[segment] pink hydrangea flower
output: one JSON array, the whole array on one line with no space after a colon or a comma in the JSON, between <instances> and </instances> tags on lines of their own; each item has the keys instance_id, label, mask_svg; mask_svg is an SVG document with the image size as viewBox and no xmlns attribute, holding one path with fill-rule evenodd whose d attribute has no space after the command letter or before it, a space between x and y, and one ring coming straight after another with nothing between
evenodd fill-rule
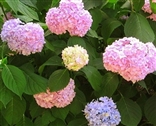
<instances>
[{"instance_id":1,"label":"pink hydrangea flower","mask_svg":"<svg viewBox=\"0 0 156 126\"><path fill-rule=\"evenodd\" d=\"M111 45L108 46L103 54L103 61L105 69L113 72L118 73L126 80L128 81L132 81L134 83L138 81L143 80L146 76L146 75L155 71L156 69L156 50L155 46L151 43L149 42L145 44L141 42L137 39L132 37L124 37L124 38L117 40Z\"/></svg>"},{"instance_id":2,"label":"pink hydrangea flower","mask_svg":"<svg viewBox=\"0 0 156 126\"><path fill-rule=\"evenodd\" d=\"M149 0L145 0L145 3L142 8L143 11L150 14L150 15L146 17L149 18L153 20L154 21L156 21L156 14L152 13L152 11L150 7L150 1ZM156 0L151 1L154 2L156 1Z\"/></svg>"},{"instance_id":3,"label":"pink hydrangea flower","mask_svg":"<svg viewBox=\"0 0 156 126\"><path fill-rule=\"evenodd\" d=\"M35 94L34 97L38 105L44 108L51 108L55 106L58 108L60 108L64 107L68 105L72 102L74 98L76 93L75 92L74 90L75 88L74 80L72 79L70 79L69 83L64 89L54 92L50 92L50 91L48 88L47 90L44 94L44 91L43 93Z\"/></svg>"},{"instance_id":4,"label":"pink hydrangea flower","mask_svg":"<svg viewBox=\"0 0 156 126\"><path fill-rule=\"evenodd\" d=\"M44 32L42 28L39 24L29 23L25 24L18 19L13 19L4 23L1 34L2 41L6 41L10 50L15 51L20 54L26 55L26 56L31 54L31 53L33 54L37 52L41 52L44 44L45 44L44 37Z\"/></svg>"},{"instance_id":5,"label":"pink hydrangea flower","mask_svg":"<svg viewBox=\"0 0 156 126\"><path fill-rule=\"evenodd\" d=\"M69 47L65 48L62 52L62 58L64 63L67 68L67 69L75 71L77 71L83 67L87 64L88 64L89 60L89 55L88 55L86 50L82 47L77 45L74 45L74 47Z\"/></svg>"},{"instance_id":6,"label":"pink hydrangea flower","mask_svg":"<svg viewBox=\"0 0 156 126\"><path fill-rule=\"evenodd\" d=\"M156 3L156 0L152 0L152 3Z\"/></svg>"},{"instance_id":7,"label":"pink hydrangea flower","mask_svg":"<svg viewBox=\"0 0 156 126\"><path fill-rule=\"evenodd\" d=\"M58 8L53 8L49 9L49 10L46 15L46 23L48 27L51 32L57 34L57 35L61 34L66 33L67 30L69 32L71 36L78 36L83 37L87 32L90 28L92 24L92 18L90 14L87 10L84 10L84 6L82 2L82 0L61 0Z\"/></svg>"}]
</instances>

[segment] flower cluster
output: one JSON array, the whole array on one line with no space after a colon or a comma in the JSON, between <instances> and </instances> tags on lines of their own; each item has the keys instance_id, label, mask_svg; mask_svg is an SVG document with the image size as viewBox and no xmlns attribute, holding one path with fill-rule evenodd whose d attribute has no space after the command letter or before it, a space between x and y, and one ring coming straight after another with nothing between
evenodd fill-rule
<instances>
[{"instance_id":1,"label":"flower cluster","mask_svg":"<svg viewBox=\"0 0 156 126\"><path fill-rule=\"evenodd\" d=\"M68 105L72 102L74 97L75 97L75 91L74 93L75 86L73 78L72 80L71 78L68 84L64 89L54 92L50 92L50 91L48 88L45 94L43 91L43 93L35 94L34 97L38 105L45 108L51 108L55 106L58 108L60 108L64 107Z\"/></svg>"},{"instance_id":2,"label":"flower cluster","mask_svg":"<svg viewBox=\"0 0 156 126\"><path fill-rule=\"evenodd\" d=\"M149 42L144 44L137 39L132 37L124 37L124 38L117 40L111 45L108 46L103 54L103 61L105 69L116 73L119 73L124 79L128 81L132 81L134 83L137 81L143 80L146 76L146 75L155 71L156 69L156 50L155 46L151 43Z\"/></svg>"},{"instance_id":3,"label":"flower cluster","mask_svg":"<svg viewBox=\"0 0 156 126\"><path fill-rule=\"evenodd\" d=\"M152 13L152 11L150 7L150 0L145 0L145 3L142 8L143 11L150 14L147 18L149 18L153 20L154 21L156 21L156 14ZM152 0L153 4L154 2L155 4L156 0Z\"/></svg>"},{"instance_id":4,"label":"flower cluster","mask_svg":"<svg viewBox=\"0 0 156 126\"><path fill-rule=\"evenodd\" d=\"M116 106L116 105L111 98L105 97L100 97L99 100L96 100L91 102L86 105L84 110L85 118L88 120L89 124L87 125L92 126L115 126L119 124L121 120L121 117L119 112Z\"/></svg>"},{"instance_id":5,"label":"flower cluster","mask_svg":"<svg viewBox=\"0 0 156 126\"><path fill-rule=\"evenodd\" d=\"M88 55L86 50L82 47L77 45L74 45L74 47L69 47L65 48L62 52L62 58L65 65L69 70L77 71L83 67L87 64L88 64L89 60L89 55Z\"/></svg>"},{"instance_id":6,"label":"flower cluster","mask_svg":"<svg viewBox=\"0 0 156 126\"><path fill-rule=\"evenodd\" d=\"M3 26L1 34L1 37L2 41L6 41L10 50L15 51L20 54L26 55L26 56L31 54L32 53L41 52L44 44L45 43L44 38L44 32L42 28L39 24L29 23L25 24L18 19L11 19L7 21L6 21Z\"/></svg>"},{"instance_id":7,"label":"flower cluster","mask_svg":"<svg viewBox=\"0 0 156 126\"><path fill-rule=\"evenodd\" d=\"M69 32L71 36L78 36L83 37L87 32L90 28L92 24L92 18L90 14L87 10L84 10L84 6L82 2L82 0L61 0L58 8L53 8L49 9L49 10L46 15L46 23L48 27L51 32L57 34L57 35L61 34L66 33L67 30Z\"/></svg>"}]
</instances>

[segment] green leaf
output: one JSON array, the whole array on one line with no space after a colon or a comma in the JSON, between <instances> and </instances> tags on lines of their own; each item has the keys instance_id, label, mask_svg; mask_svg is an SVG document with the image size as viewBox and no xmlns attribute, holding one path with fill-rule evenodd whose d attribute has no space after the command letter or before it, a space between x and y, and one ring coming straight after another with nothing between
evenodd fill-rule
<instances>
[{"instance_id":1,"label":"green leaf","mask_svg":"<svg viewBox=\"0 0 156 126\"><path fill-rule=\"evenodd\" d=\"M88 122L87 122L85 118L77 118L75 119L70 121L68 125L69 126L86 126Z\"/></svg>"},{"instance_id":2,"label":"green leaf","mask_svg":"<svg viewBox=\"0 0 156 126\"><path fill-rule=\"evenodd\" d=\"M8 122L6 121L2 115L1 113L0 115L0 122L1 126L8 126Z\"/></svg>"},{"instance_id":3,"label":"green leaf","mask_svg":"<svg viewBox=\"0 0 156 126\"><path fill-rule=\"evenodd\" d=\"M36 20L39 20L37 12L32 9L21 2L19 1L18 7L18 11L24 15Z\"/></svg>"},{"instance_id":4,"label":"green leaf","mask_svg":"<svg viewBox=\"0 0 156 126\"><path fill-rule=\"evenodd\" d=\"M117 101L117 107L121 115L121 122L123 125L130 126L137 126L141 119L142 115L141 109L140 109L139 105L135 102L125 97L122 97L118 103Z\"/></svg>"},{"instance_id":5,"label":"green leaf","mask_svg":"<svg viewBox=\"0 0 156 126\"><path fill-rule=\"evenodd\" d=\"M22 119L15 125L17 126L34 126L34 125L31 120L23 115Z\"/></svg>"},{"instance_id":6,"label":"green leaf","mask_svg":"<svg viewBox=\"0 0 156 126\"><path fill-rule=\"evenodd\" d=\"M67 116L69 112L69 108L67 107L63 108L52 108L51 110L54 117L58 119L58 118L65 121L65 119Z\"/></svg>"},{"instance_id":7,"label":"green leaf","mask_svg":"<svg viewBox=\"0 0 156 126\"><path fill-rule=\"evenodd\" d=\"M109 0L109 3L114 3L114 4L118 2L118 0Z\"/></svg>"},{"instance_id":8,"label":"green leaf","mask_svg":"<svg viewBox=\"0 0 156 126\"><path fill-rule=\"evenodd\" d=\"M45 0L47 1L43 0L35 0L38 2L36 3L38 10L39 8L40 12L45 9L45 10L49 10L47 9L51 8L52 2L53 1L55 0Z\"/></svg>"},{"instance_id":9,"label":"green leaf","mask_svg":"<svg viewBox=\"0 0 156 126\"><path fill-rule=\"evenodd\" d=\"M83 101L80 101L77 95L77 93L74 99L73 98L72 104L69 105L69 108L70 112L76 116L77 114L81 113L84 108L84 106L81 102Z\"/></svg>"},{"instance_id":10,"label":"green leaf","mask_svg":"<svg viewBox=\"0 0 156 126\"><path fill-rule=\"evenodd\" d=\"M44 122L42 122L42 117L40 116L39 115L36 119L35 117L34 126L46 126L48 125L43 125Z\"/></svg>"},{"instance_id":11,"label":"green leaf","mask_svg":"<svg viewBox=\"0 0 156 126\"><path fill-rule=\"evenodd\" d=\"M50 58L43 64L39 67L39 73L42 73L44 69L45 66L51 65L58 66L62 66L62 60L59 56L55 55L56 56L53 56Z\"/></svg>"},{"instance_id":12,"label":"green leaf","mask_svg":"<svg viewBox=\"0 0 156 126\"><path fill-rule=\"evenodd\" d=\"M1 85L0 88L0 100L3 104L5 108L6 106L12 98L13 97L13 93L9 90L3 85Z\"/></svg>"},{"instance_id":13,"label":"green leaf","mask_svg":"<svg viewBox=\"0 0 156 126\"><path fill-rule=\"evenodd\" d=\"M18 11L26 16L36 20L39 20L37 12L36 12L32 9L24 4L18 0L13 0L9 1L11 0L6 0L6 1L11 8L12 8L15 13L19 12Z\"/></svg>"},{"instance_id":14,"label":"green leaf","mask_svg":"<svg viewBox=\"0 0 156 126\"><path fill-rule=\"evenodd\" d=\"M21 97L25 89L26 85L26 80L24 75L22 71L18 68L14 66L10 65L5 65L5 66L2 71L2 78L4 83L6 87L16 94Z\"/></svg>"},{"instance_id":15,"label":"green leaf","mask_svg":"<svg viewBox=\"0 0 156 126\"><path fill-rule=\"evenodd\" d=\"M57 41L52 41L51 43L54 48L54 51L57 55L61 53L64 48L66 48L66 46L67 46L65 41L61 40L55 40Z\"/></svg>"},{"instance_id":16,"label":"green leaf","mask_svg":"<svg viewBox=\"0 0 156 126\"><path fill-rule=\"evenodd\" d=\"M48 125L49 123L54 121L55 119L56 118L52 115L51 111L47 110L45 110L42 114L42 119L41 117L42 121L43 126L44 125Z\"/></svg>"},{"instance_id":17,"label":"green leaf","mask_svg":"<svg viewBox=\"0 0 156 126\"><path fill-rule=\"evenodd\" d=\"M6 109L4 109L2 110L2 114L3 116L10 125L17 124L21 119L22 118L26 108L26 104L24 100L20 100L18 97L14 96L11 101L7 104Z\"/></svg>"},{"instance_id":18,"label":"green leaf","mask_svg":"<svg viewBox=\"0 0 156 126\"><path fill-rule=\"evenodd\" d=\"M144 4L144 0L133 0L133 6L136 11L140 11L142 7Z\"/></svg>"},{"instance_id":19,"label":"green leaf","mask_svg":"<svg viewBox=\"0 0 156 126\"><path fill-rule=\"evenodd\" d=\"M143 81L136 82L142 87L145 88L148 93L149 93L148 90L147 86L145 82L146 81L141 80Z\"/></svg>"},{"instance_id":20,"label":"green leaf","mask_svg":"<svg viewBox=\"0 0 156 126\"><path fill-rule=\"evenodd\" d=\"M153 96L149 98L146 102L144 107L144 111L145 115L149 122L150 122L154 125L156 125L156 95L153 95Z\"/></svg>"},{"instance_id":21,"label":"green leaf","mask_svg":"<svg viewBox=\"0 0 156 126\"><path fill-rule=\"evenodd\" d=\"M97 38L99 38L98 35L95 30L90 29L87 33L86 35L90 37Z\"/></svg>"},{"instance_id":22,"label":"green leaf","mask_svg":"<svg viewBox=\"0 0 156 126\"><path fill-rule=\"evenodd\" d=\"M107 40L111 35L116 28L122 25L123 24L119 21L113 18L110 18L106 19L103 23L101 31L101 33L105 41L107 41Z\"/></svg>"},{"instance_id":23,"label":"green leaf","mask_svg":"<svg viewBox=\"0 0 156 126\"><path fill-rule=\"evenodd\" d=\"M27 83L26 87L24 92L27 94L31 95L42 92L45 92L47 88L47 84L48 80L45 78L34 73L30 71L24 70L24 73L26 77Z\"/></svg>"},{"instance_id":24,"label":"green leaf","mask_svg":"<svg viewBox=\"0 0 156 126\"><path fill-rule=\"evenodd\" d=\"M67 43L67 46L71 46L78 45L83 47L86 48L86 45L84 40L82 40L84 39L79 37L73 36L75 37L70 37Z\"/></svg>"},{"instance_id":25,"label":"green leaf","mask_svg":"<svg viewBox=\"0 0 156 126\"><path fill-rule=\"evenodd\" d=\"M70 79L68 70L66 69L59 69L61 70L57 70L52 73L49 79L48 83L48 87L49 87L51 91L57 91L62 89L68 85L66 84L68 84Z\"/></svg>"},{"instance_id":26,"label":"green leaf","mask_svg":"<svg viewBox=\"0 0 156 126\"><path fill-rule=\"evenodd\" d=\"M65 122L59 119L55 120L54 122L50 123L50 125L48 126L66 126Z\"/></svg>"},{"instance_id":27,"label":"green leaf","mask_svg":"<svg viewBox=\"0 0 156 126\"><path fill-rule=\"evenodd\" d=\"M41 108L36 102L37 101L33 101L30 103L29 112L30 110L30 114L33 119L39 116L43 113L45 109Z\"/></svg>"},{"instance_id":28,"label":"green leaf","mask_svg":"<svg viewBox=\"0 0 156 126\"><path fill-rule=\"evenodd\" d=\"M51 6L51 7L55 7L59 5L60 0L53 0Z\"/></svg>"},{"instance_id":29,"label":"green leaf","mask_svg":"<svg viewBox=\"0 0 156 126\"><path fill-rule=\"evenodd\" d=\"M46 42L45 46L52 51L56 51L54 49L54 46L52 44L51 42L50 44L50 42L46 40Z\"/></svg>"},{"instance_id":30,"label":"green leaf","mask_svg":"<svg viewBox=\"0 0 156 126\"><path fill-rule=\"evenodd\" d=\"M97 9L94 9L90 10L90 15L91 13L93 21L92 24L91 29L96 30L98 29L96 28L98 28L100 23L102 20L102 14L101 10L96 8ZM98 3L97 0L96 3Z\"/></svg>"},{"instance_id":31,"label":"green leaf","mask_svg":"<svg viewBox=\"0 0 156 126\"><path fill-rule=\"evenodd\" d=\"M7 3L16 14L18 10L19 0L5 0Z\"/></svg>"},{"instance_id":32,"label":"green leaf","mask_svg":"<svg viewBox=\"0 0 156 126\"><path fill-rule=\"evenodd\" d=\"M23 15L18 15L14 17L18 18L23 21L27 23L28 22L32 22L33 20L33 19L27 16Z\"/></svg>"},{"instance_id":33,"label":"green leaf","mask_svg":"<svg viewBox=\"0 0 156 126\"><path fill-rule=\"evenodd\" d=\"M125 24L124 31L126 36L129 37L135 37L139 39L144 42L153 42L155 38L155 37L154 33L149 24L146 18L141 15L142 14L135 13L131 13L130 17L128 19Z\"/></svg>"},{"instance_id":34,"label":"green leaf","mask_svg":"<svg viewBox=\"0 0 156 126\"><path fill-rule=\"evenodd\" d=\"M86 66L82 68L82 70L85 74L93 89L96 91L100 90L102 88L100 88L102 80L102 77L98 70L94 67L90 66Z\"/></svg>"},{"instance_id":35,"label":"green leaf","mask_svg":"<svg viewBox=\"0 0 156 126\"><path fill-rule=\"evenodd\" d=\"M130 98L134 97L138 92L136 88L136 87L126 83L124 83L120 85L120 90L121 94L125 97Z\"/></svg>"},{"instance_id":36,"label":"green leaf","mask_svg":"<svg viewBox=\"0 0 156 126\"><path fill-rule=\"evenodd\" d=\"M83 0L86 11L87 10L91 9L98 6L102 4L103 3L99 0L98 1L92 0Z\"/></svg>"},{"instance_id":37,"label":"green leaf","mask_svg":"<svg viewBox=\"0 0 156 126\"><path fill-rule=\"evenodd\" d=\"M37 9L36 5L31 1L33 0L19 0L26 5L27 5L36 9Z\"/></svg>"},{"instance_id":38,"label":"green leaf","mask_svg":"<svg viewBox=\"0 0 156 126\"><path fill-rule=\"evenodd\" d=\"M103 64L102 57L101 58L97 58L91 61L90 64L96 68L99 69L103 70L104 68Z\"/></svg>"},{"instance_id":39,"label":"green leaf","mask_svg":"<svg viewBox=\"0 0 156 126\"><path fill-rule=\"evenodd\" d=\"M106 96L110 96L109 97L113 95L117 88L119 83L118 76L119 75L109 72L108 72L103 76L101 90L100 91L100 95Z\"/></svg>"}]
</instances>

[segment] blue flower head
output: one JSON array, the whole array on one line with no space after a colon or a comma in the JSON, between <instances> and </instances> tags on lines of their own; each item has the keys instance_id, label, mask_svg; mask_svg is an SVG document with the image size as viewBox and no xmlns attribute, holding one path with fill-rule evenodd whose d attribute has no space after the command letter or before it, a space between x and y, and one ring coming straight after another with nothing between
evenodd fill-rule
<instances>
[{"instance_id":1,"label":"blue flower head","mask_svg":"<svg viewBox=\"0 0 156 126\"><path fill-rule=\"evenodd\" d=\"M115 126L119 124L121 120L121 117L119 112L116 106L116 105L111 98L105 97L101 97L97 100L95 100L91 102L86 105L84 110L85 118L88 120L89 124L87 125L92 126Z\"/></svg>"}]
</instances>

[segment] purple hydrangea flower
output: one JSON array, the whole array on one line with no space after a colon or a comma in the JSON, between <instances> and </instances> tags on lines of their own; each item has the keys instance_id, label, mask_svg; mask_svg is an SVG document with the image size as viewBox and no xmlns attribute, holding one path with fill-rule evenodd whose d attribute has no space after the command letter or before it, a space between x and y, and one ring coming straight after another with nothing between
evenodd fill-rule
<instances>
[{"instance_id":1,"label":"purple hydrangea flower","mask_svg":"<svg viewBox=\"0 0 156 126\"><path fill-rule=\"evenodd\" d=\"M87 125L92 126L115 126L119 124L121 120L121 117L119 112L116 106L116 105L111 98L105 97L100 97L99 99L91 102L86 105L84 110L85 118L88 120L89 124Z\"/></svg>"},{"instance_id":2,"label":"purple hydrangea flower","mask_svg":"<svg viewBox=\"0 0 156 126\"><path fill-rule=\"evenodd\" d=\"M44 44L45 44L44 37L44 32L42 28L39 24L29 23L25 24L18 19L13 19L6 21L3 26L1 34L2 41L6 41L10 50L14 51L20 54L27 55L33 54L37 52L41 52Z\"/></svg>"}]
</instances>

